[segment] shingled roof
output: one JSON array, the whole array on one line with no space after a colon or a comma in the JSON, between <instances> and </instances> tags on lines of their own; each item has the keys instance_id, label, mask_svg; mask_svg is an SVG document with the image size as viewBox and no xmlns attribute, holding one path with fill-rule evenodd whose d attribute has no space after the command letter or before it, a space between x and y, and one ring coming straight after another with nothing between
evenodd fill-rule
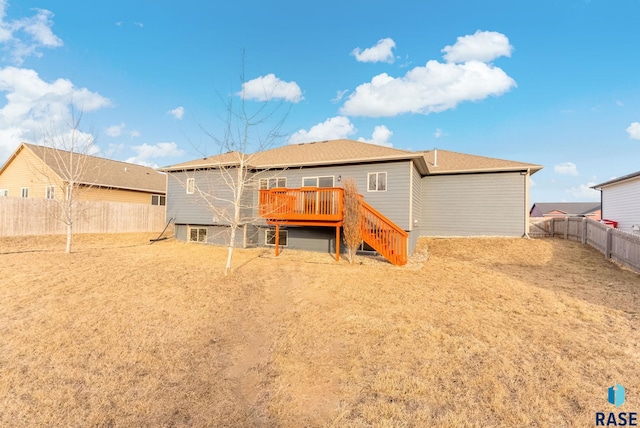
<instances>
[{"instance_id":1,"label":"shingled roof","mask_svg":"<svg viewBox=\"0 0 640 428\"><path fill-rule=\"evenodd\" d=\"M435 151L427 151L413 152L351 140L341 139L336 140L288 145L244 156L251 168L257 169L346 164L376 162L399 160L413 160L422 175L453 173L530 170L532 173L540 170L542 166L518 162L465 154L442 150L437 150L437 163L434 164ZM221 167L237 164L241 153L229 152L161 168L162 171L172 171Z\"/></svg>"},{"instance_id":2,"label":"shingled roof","mask_svg":"<svg viewBox=\"0 0 640 428\"><path fill-rule=\"evenodd\" d=\"M519 171L528 170L532 173L536 172L543 168L542 166L533 164L474 155L466 154L438 149L429 151L423 152L428 166L429 174L443 174L498 171Z\"/></svg>"},{"instance_id":3,"label":"shingled roof","mask_svg":"<svg viewBox=\"0 0 640 428\"><path fill-rule=\"evenodd\" d=\"M84 162L81 175L78 180L80 184L95 186L166 194L166 175L149 167L82 154L75 153L77 162ZM22 143L14 155L26 148L45 163L51 170L62 179L65 175L61 170L65 161L65 157L70 157L71 152L26 143ZM6 167L13 157L6 162L0 172Z\"/></svg>"},{"instance_id":4,"label":"shingled roof","mask_svg":"<svg viewBox=\"0 0 640 428\"><path fill-rule=\"evenodd\" d=\"M530 214L536 216L543 216L549 214L550 212L557 211L569 216L577 216L586 215L598 210L601 206L600 202L549 202L547 203L534 203L530 211Z\"/></svg>"}]
</instances>

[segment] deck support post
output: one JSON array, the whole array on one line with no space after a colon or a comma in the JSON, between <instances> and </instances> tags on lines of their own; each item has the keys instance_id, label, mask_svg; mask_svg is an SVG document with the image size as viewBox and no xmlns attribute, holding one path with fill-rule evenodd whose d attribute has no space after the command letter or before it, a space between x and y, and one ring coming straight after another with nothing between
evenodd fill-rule
<instances>
[{"instance_id":1,"label":"deck support post","mask_svg":"<svg viewBox=\"0 0 640 428\"><path fill-rule=\"evenodd\" d=\"M275 227L275 253L276 257L279 256L279 223L276 223Z\"/></svg>"},{"instance_id":2,"label":"deck support post","mask_svg":"<svg viewBox=\"0 0 640 428\"><path fill-rule=\"evenodd\" d=\"M336 226L336 261L339 261L340 249L340 227L338 226Z\"/></svg>"}]
</instances>

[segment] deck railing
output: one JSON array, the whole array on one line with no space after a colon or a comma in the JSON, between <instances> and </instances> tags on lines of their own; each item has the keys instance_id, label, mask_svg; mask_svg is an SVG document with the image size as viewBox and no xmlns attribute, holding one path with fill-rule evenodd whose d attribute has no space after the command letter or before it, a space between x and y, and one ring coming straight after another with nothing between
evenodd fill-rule
<instances>
[{"instance_id":1,"label":"deck railing","mask_svg":"<svg viewBox=\"0 0 640 428\"><path fill-rule=\"evenodd\" d=\"M408 259L407 232L401 229L382 214L361 199L361 234L363 240L394 265L405 265Z\"/></svg>"},{"instance_id":2,"label":"deck railing","mask_svg":"<svg viewBox=\"0 0 640 428\"><path fill-rule=\"evenodd\" d=\"M267 220L276 221L341 221L343 213L343 188L312 188L308 187L295 189L277 188L259 191L259 215Z\"/></svg>"}]
</instances>

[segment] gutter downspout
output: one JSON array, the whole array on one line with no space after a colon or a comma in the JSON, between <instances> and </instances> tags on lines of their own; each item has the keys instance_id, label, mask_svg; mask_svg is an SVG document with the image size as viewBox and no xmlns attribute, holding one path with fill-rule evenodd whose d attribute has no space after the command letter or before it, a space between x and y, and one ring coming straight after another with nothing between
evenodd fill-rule
<instances>
[{"instance_id":1,"label":"gutter downspout","mask_svg":"<svg viewBox=\"0 0 640 428\"><path fill-rule=\"evenodd\" d=\"M526 174L524 179L525 201L524 214L525 220L524 229L524 233L523 237L527 239L531 239L528 233L529 225L529 213L528 209L529 203L529 191L528 180L530 176L530 168L527 168Z\"/></svg>"}]
</instances>

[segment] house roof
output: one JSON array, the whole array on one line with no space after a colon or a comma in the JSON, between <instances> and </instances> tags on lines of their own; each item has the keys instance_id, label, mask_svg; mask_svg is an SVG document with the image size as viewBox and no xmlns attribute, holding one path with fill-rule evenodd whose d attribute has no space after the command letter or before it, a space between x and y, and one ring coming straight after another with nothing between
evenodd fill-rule
<instances>
[{"instance_id":1,"label":"house roof","mask_svg":"<svg viewBox=\"0 0 640 428\"><path fill-rule=\"evenodd\" d=\"M77 162L85 162L78 183L95 186L166 194L166 175L149 167L82 154L75 154ZM26 143L22 143L16 151L0 169L0 174L4 171L11 161L25 148L29 150L62 179L65 175L61 170L64 168L65 160L64 156L69 156L72 152Z\"/></svg>"},{"instance_id":2,"label":"house roof","mask_svg":"<svg viewBox=\"0 0 640 428\"><path fill-rule=\"evenodd\" d=\"M425 157L430 174L445 174L500 171L520 171L529 170L532 174L543 168L542 166L520 162L467 154L438 149L423 152Z\"/></svg>"},{"instance_id":3,"label":"house roof","mask_svg":"<svg viewBox=\"0 0 640 428\"><path fill-rule=\"evenodd\" d=\"M552 202L548 203L534 203L530 211L530 214L537 207L543 215L547 214L553 211L558 211L568 215L586 215L595 211L601 208L601 204L598 202Z\"/></svg>"},{"instance_id":4,"label":"house roof","mask_svg":"<svg viewBox=\"0 0 640 428\"><path fill-rule=\"evenodd\" d=\"M640 171L636 172L619 177L610 180L593 186L590 187L597 190L602 187L603 187L620 182L635 178L640 177Z\"/></svg>"},{"instance_id":5,"label":"house roof","mask_svg":"<svg viewBox=\"0 0 640 428\"><path fill-rule=\"evenodd\" d=\"M258 169L345 164L376 162L399 160L413 160L422 175L450 173L529 170L533 172L538 171L542 166L519 162L496 159L441 150L437 151L437 164L434 166L434 152L414 152L345 139L288 145L260 152L245 156L251 167ZM236 152L231 152L223 154L212 156L165 167L159 170L172 171L203 168L212 168L237 164L239 157L243 154Z\"/></svg>"}]
</instances>

